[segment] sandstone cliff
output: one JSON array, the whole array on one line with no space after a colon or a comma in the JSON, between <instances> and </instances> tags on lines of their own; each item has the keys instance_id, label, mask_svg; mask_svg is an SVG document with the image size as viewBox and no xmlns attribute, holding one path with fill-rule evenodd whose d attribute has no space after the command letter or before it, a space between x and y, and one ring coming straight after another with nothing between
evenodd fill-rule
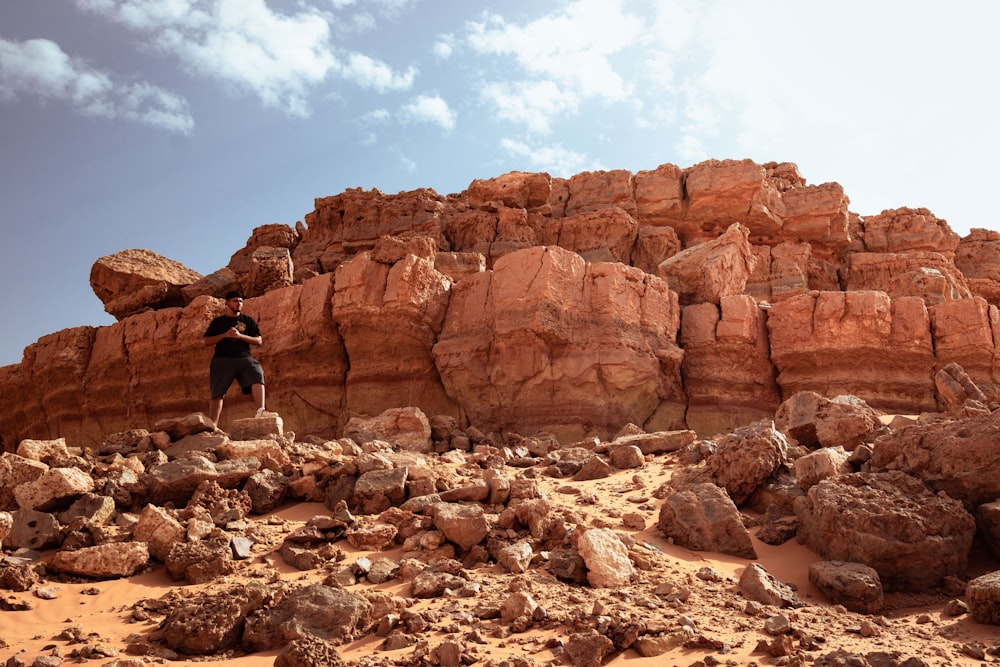
<instances>
[{"instance_id":1,"label":"sandstone cliff","mask_svg":"<svg viewBox=\"0 0 1000 667\"><path fill-rule=\"evenodd\" d=\"M251 296L244 309L260 321L265 344L257 351L268 375L268 403L293 431L310 432L407 405L487 431L550 432L566 442L590 435L606 437L632 422L649 431L689 428L708 436L772 415L782 401L800 391L855 395L877 409L914 413L944 408L933 381L938 370L958 362L992 403L1000 399L995 367L1000 299L999 234L978 229L962 239L927 209L902 208L863 218L849 211L849 199L836 182L809 186L793 164L711 160L683 169L670 164L634 174L624 170L582 173L567 179L520 171L473 182L463 193L441 196L429 188L392 195L356 189L315 200L315 207L296 227L274 224L257 227L225 267L204 278L152 253L131 250L96 261L91 283L117 324L56 331L26 348L22 363L0 368L0 436L9 450L24 438L64 438L79 446L100 442L103 435L207 408L208 349L200 341L205 325L220 310L219 293L237 285ZM234 392L221 426L251 410Z\"/></svg>"}]
</instances>

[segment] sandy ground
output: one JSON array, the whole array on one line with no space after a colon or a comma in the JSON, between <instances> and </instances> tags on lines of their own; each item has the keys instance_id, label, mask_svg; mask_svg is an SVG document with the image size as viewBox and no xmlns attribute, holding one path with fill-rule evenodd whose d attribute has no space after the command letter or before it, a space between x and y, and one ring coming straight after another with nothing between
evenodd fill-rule
<instances>
[{"instance_id":1,"label":"sandy ground","mask_svg":"<svg viewBox=\"0 0 1000 667\"><path fill-rule=\"evenodd\" d=\"M919 657L932 665L982 664L971 647L987 651L985 662L1000 662L988 649L1000 645L1000 628L976 624L968 614L951 617L944 610L949 599L931 594L923 596L887 595L883 615L865 617L830 605L808 581L808 564L820 558L793 540L774 547L754 539L759 564L780 581L792 585L806 606L798 609L768 609L756 617L745 612L746 602L736 591L736 582L749 561L717 554L692 552L669 543L655 531L659 503L651 494L668 476L672 465L670 457L658 457L638 471L621 471L609 478L587 482L538 478L550 501L573 508L591 525L610 527L632 536L652 562L629 590L604 590L558 582L541 569L514 576L493 564L471 570L471 575L483 584L483 597L502 598L514 577L528 578L539 602L556 618L574 609L590 610L596 601L612 606L632 599L636 613L675 626L681 615L693 622L699 634L723 644L725 648L677 648L657 657L643 658L630 649L604 663L634 667L707 664L748 665L787 664L756 649L760 640L773 640L762 630L767 615L785 614L794 626L822 639L818 649L805 652L806 664L839 648L861 653L876 651L895 652L902 657ZM158 598L172 590L196 591L200 586L182 586L170 580L163 565L130 579L79 583L45 582L24 593L0 592L6 602L29 602L31 610L0 612L0 662L20 653L27 666L39 655L61 655L71 662L71 652L84 644L99 645L118 651L117 657L103 657L84 662L101 666L128 657L127 645L149 634L161 619L133 620L133 604L142 599ZM475 628L482 643L474 644L478 665L512 655L529 657L535 664L567 664L552 637L564 640L574 631L565 625L542 624L524 633L512 633L497 620L470 620L455 612L476 605L476 599L439 598L415 601L413 609L435 608L453 620L423 634L431 648L448 639L461 639ZM294 571L274 552L284 535L316 514L330 514L321 503L288 504L270 516L252 517L252 521L267 524L275 533L277 544L257 544L252 558L241 562L241 570L225 579L232 582L263 569L277 570L282 578L320 580L320 573ZM413 655L414 647L381 651L382 637L370 635L340 647L341 655L351 664L403 664ZM690 586L693 595L681 606L644 609L642 604L655 582L676 581ZM220 666L271 667L277 650L244 656L183 658L169 664L194 665L209 660ZM646 517L645 530L623 528L622 514L639 511ZM396 580L375 588L409 597L409 583ZM975 570L988 571L997 568L995 561L978 554L973 561ZM704 567L714 568L724 579L705 583L696 574ZM366 554L340 540L349 562ZM54 599L41 599L38 587L55 593ZM130 657L149 663L163 661L150 656ZM874 628L878 636L865 636L859 627Z\"/></svg>"}]
</instances>

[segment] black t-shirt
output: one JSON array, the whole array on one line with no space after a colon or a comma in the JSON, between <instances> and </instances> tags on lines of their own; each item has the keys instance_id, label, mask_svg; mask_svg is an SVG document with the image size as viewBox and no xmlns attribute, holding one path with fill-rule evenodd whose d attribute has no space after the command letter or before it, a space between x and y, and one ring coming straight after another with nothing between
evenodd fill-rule
<instances>
[{"instance_id":1,"label":"black t-shirt","mask_svg":"<svg viewBox=\"0 0 1000 667\"><path fill-rule=\"evenodd\" d=\"M235 326L242 334L252 337L260 336L260 332L256 321L251 317L242 313L235 317L224 315L214 318L208 326L203 337L209 337L224 333ZM244 341L228 338L224 338L215 345L214 357L238 357L251 356L250 344Z\"/></svg>"}]
</instances>

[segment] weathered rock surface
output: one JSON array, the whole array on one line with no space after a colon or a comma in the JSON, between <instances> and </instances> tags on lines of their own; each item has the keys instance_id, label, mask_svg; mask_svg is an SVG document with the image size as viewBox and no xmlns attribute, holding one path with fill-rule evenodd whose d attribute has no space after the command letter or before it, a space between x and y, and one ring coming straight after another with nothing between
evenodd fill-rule
<instances>
[{"instance_id":1,"label":"weathered rock surface","mask_svg":"<svg viewBox=\"0 0 1000 667\"><path fill-rule=\"evenodd\" d=\"M942 407L952 396L936 394L935 371L959 363L990 404L1000 398L992 363L1000 285L988 254L998 240L983 229L962 240L927 209L902 208L863 218L847 213L848 199L838 184L808 185L793 163L757 164L749 160L711 160L683 169L670 164L634 174L624 170L580 173L568 179L518 172L473 182L465 192L442 197L428 188L394 195L355 189L317 200L302 224L258 226L225 267L203 279L148 251L128 250L97 261L94 287L122 318L109 327L79 327L47 335L26 349L21 363L0 369L0 434L9 450L19 440L67 437L75 446L96 444L104 434L203 409L209 351L200 342L205 325L222 307L215 297L235 286L251 295L244 308L261 324L265 344L257 351L267 373L269 403L290 431L313 432L325 426L408 406L492 431L550 432L568 441L614 433L629 422L651 431L691 427L704 437L767 418L781 401L801 391L856 396L878 411L926 412ZM252 411L249 401L229 400L222 428Z\"/></svg>"},{"instance_id":2,"label":"weathered rock surface","mask_svg":"<svg viewBox=\"0 0 1000 667\"><path fill-rule=\"evenodd\" d=\"M840 561L817 561L809 565L809 579L833 604L841 604L850 610L865 614L875 614L881 611L884 598L882 586L877 571L863 564Z\"/></svg>"},{"instance_id":3,"label":"weathered rock surface","mask_svg":"<svg viewBox=\"0 0 1000 667\"><path fill-rule=\"evenodd\" d=\"M186 301L181 292L182 288L201 279L201 275L177 262L145 249L130 249L100 258L93 265L90 276L91 287L104 304L107 312L119 320L148 310L184 306Z\"/></svg>"},{"instance_id":4,"label":"weathered rock surface","mask_svg":"<svg viewBox=\"0 0 1000 667\"><path fill-rule=\"evenodd\" d=\"M941 586L947 576L960 576L965 570L976 527L974 519L958 501L943 494L936 494L915 477L898 472L854 473L824 480L811 487L805 497L796 500L795 511L801 523L798 533L798 540L828 560L862 563L876 569L886 590L918 591Z\"/></svg>"},{"instance_id":5,"label":"weathered rock surface","mask_svg":"<svg viewBox=\"0 0 1000 667\"><path fill-rule=\"evenodd\" d=\"M950 497L960 500L971 510L982 503L991 502L1000 497L1000 461L995 455L997 439L1000 435L1000 411L953 422L945 422L901 428L879 439L874 448L871 463L872 470L901 471L920 479L931 489L947 493Z\"/></svg>"},{"instance_id":6,"label":"weathered rock surface","mask_svg":"<svg viewBox=\"0 0 1000 667\"><path fill-rule=\"evenodd\" d=\"M661 507L656 527L664 536L673 540L677 544L694 550L719 552L744 558L756 558L757 556L748 532L741 522L736 506L725 491L712 483L697 483L684 486L667 494Z\"/></svg>"}]
</instances>

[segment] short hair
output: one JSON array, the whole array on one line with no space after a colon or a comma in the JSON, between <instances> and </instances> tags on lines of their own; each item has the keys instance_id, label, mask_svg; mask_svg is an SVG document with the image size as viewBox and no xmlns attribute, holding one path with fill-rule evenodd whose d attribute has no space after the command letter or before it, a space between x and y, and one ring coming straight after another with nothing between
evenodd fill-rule
<instances>
[{"instance_id":1,"label":"short hair","mask_svg":"<svg viewBox=\"0 0 1000 667\"><path fill-rule=\"evenodd\" d=\"M227 301L234 298L245 298L243 293L238 290L231 290L226 293L225 298Z\"/></svg>"}]
</instances>

